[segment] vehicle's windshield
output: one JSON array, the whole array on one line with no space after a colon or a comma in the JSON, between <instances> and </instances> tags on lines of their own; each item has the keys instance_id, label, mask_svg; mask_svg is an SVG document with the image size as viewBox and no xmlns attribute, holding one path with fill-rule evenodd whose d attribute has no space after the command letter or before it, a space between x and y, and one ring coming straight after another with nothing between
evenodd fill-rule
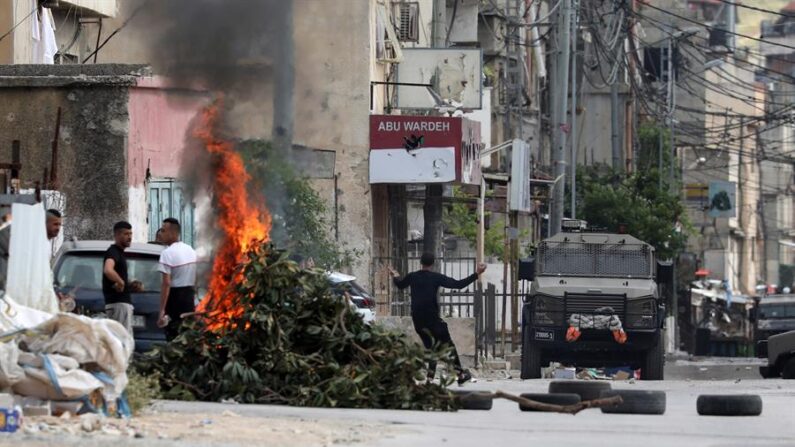
<instances>
[{"instance_id":1,"label":"vehicle's windshield","mask_svg":"<svg viewBox=\"0 0 795 447\"><path fill-rule=\"evenodd\" d=\"M759 318L762 319L789 318L795 318L795 302L791 303L769 304L760 304Z\"/></svg>"},{"instance_id":2,"label":"vehicle's windshield","mask_svg":"<svg viewBox=\"0 0 795 447\"><path fill-rule=\"evenodd\" d=\"M55 274L56 281L59 287L67 289L75 288L93 290L102 290L103 253L67 254L57 267ZM157 270L158 258L153 256L147 257L143 256L129 255L127 259L129 282L140 281L143 287L143 292L159 292L161 283L161 275Z\"/></svg>"}]
</instances>

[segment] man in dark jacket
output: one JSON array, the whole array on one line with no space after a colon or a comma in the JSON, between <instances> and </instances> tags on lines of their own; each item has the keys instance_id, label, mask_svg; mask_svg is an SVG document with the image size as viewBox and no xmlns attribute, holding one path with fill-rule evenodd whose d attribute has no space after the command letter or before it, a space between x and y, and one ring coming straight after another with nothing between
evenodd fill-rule
<instances>
[{"instance_id":1,"label":"man in dark jacket","mask_svg":"<svg viewBox=\"0 0 795 447\"><path fill-rule=\"evenodd\" d=\"M414 327L427 350L433 346L434 341L452 348L454 366L458 374L458 382L460 386L471 379L471 374L462 367L457 351L449 333L447 324L441 319L438 298L438 291L440 287L451 289L462 289L473 283L486 269L485 264L478 264L475 273L462 280L456 280L436 272L432 270L436 257L430 253L424 253L421 258L421 270L410 273L401 279L399 273L390 268L396 286L401 290L410 287L411 293L411 313ZM436 362L430 362L428 372L428 379L432 380L435 374Z\"/></svg>"}]
</instances>

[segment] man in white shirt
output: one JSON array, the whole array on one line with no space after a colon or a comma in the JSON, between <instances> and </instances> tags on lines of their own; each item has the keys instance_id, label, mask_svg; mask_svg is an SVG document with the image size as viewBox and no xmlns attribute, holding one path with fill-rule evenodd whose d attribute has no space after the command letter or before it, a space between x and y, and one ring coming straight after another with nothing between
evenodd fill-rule
<instances>
[{"instance_id":1,"label":"man in white shirt","mask_svg":"<svg viewBox=\"0 0 795 447\"><path fill-rule=\"evenodd\" d=\"M181 226L178 220L173 218L168 218L163 221L161 229L161 236L163 243L169 246L161 253L158 269L162 274L161 299L158 326L165 328L166 338L170 340L177 336L182 319L181 314L195 312L196 252L188 245L180 241Z\"/></svg>"}]
</instances>

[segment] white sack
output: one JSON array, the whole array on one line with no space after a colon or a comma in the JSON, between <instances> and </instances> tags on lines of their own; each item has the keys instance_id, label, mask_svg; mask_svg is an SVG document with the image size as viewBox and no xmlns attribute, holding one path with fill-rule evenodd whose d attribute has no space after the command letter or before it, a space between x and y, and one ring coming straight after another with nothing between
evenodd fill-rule
<instances>
[{"instance_id":1,"label":"white sack","mask_svg":"<svg viewBox=\"0 0 795 447\"><path fill-rule=\"evenodd\" d=\"M69 371L65 370L57 362L50 362L60 390L54 386L46 369L25 367L26 378L14 385L13 390L16 394L47 400L72 400L82 398L97 390L103 389L104 384L91 374L81 369L76 369Z\"/></svg>"},{"instance_id":2,"label":"white sack","mask_svg":"<svg viewBox=\"0 0 795 447\"><path fill-rule=\"evenodd\" d=\"M16 343L12 341L7 343L0 343L0 389L5 390L24 379L25 373L22 367L18 365L18 360L20 352Z\"/></svg>"},{"instance_id":3,"label":"white sack","mask_svg":"<svg viewBox=\"0 0 795 447\"><path fill-rule=\"evenodd\" d=\"M54 314L45 312L21 305L15 301L12 297L7 294L0 299L0 333L6 333L21 329L33 328L52 318Z\"/></svg>"}]
</instances>

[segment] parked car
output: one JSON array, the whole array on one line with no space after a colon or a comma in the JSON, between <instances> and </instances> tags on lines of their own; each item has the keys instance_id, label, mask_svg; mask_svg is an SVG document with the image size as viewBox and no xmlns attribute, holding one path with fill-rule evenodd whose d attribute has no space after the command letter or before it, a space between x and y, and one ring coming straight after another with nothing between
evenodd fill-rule
<instances>
[{"instance_id":1,"label":"parked car","mask_svg":"<svg viewBox=\"0 0 795 447\"><path fill-rule=\"evenodd\" d=\"M356 277L337 272L330 272L326 274L331 283L333 292L339 296L344 296L346 291L350 297L352 304L356 306L356 310L366 323L371 323L375 321L376 317L375 305L376 305L374 298L362 287L356 281Z\"/></svg>"},{"instance_id":2,"label":"parked car","mask_svg":"<svg viewBox=\"0 0 795 447\"><path fill-rule=\"evenodd\" d=\"M56 256L54 267L55 286L58 292L75 295L76 313L95 317L105 316L105 305L102 289L103 263L104 253L113 241L66 241ZM138 243L134 243L125 252L128 264L129 281L141 281L143 291L131 294L134 309L133 326L136 352L147 352L153 345L165 342L164 330L157 327L160 300L161 276L157 269L160 254L165 247L161 245Z\"/></svg>"}]
</instances>

